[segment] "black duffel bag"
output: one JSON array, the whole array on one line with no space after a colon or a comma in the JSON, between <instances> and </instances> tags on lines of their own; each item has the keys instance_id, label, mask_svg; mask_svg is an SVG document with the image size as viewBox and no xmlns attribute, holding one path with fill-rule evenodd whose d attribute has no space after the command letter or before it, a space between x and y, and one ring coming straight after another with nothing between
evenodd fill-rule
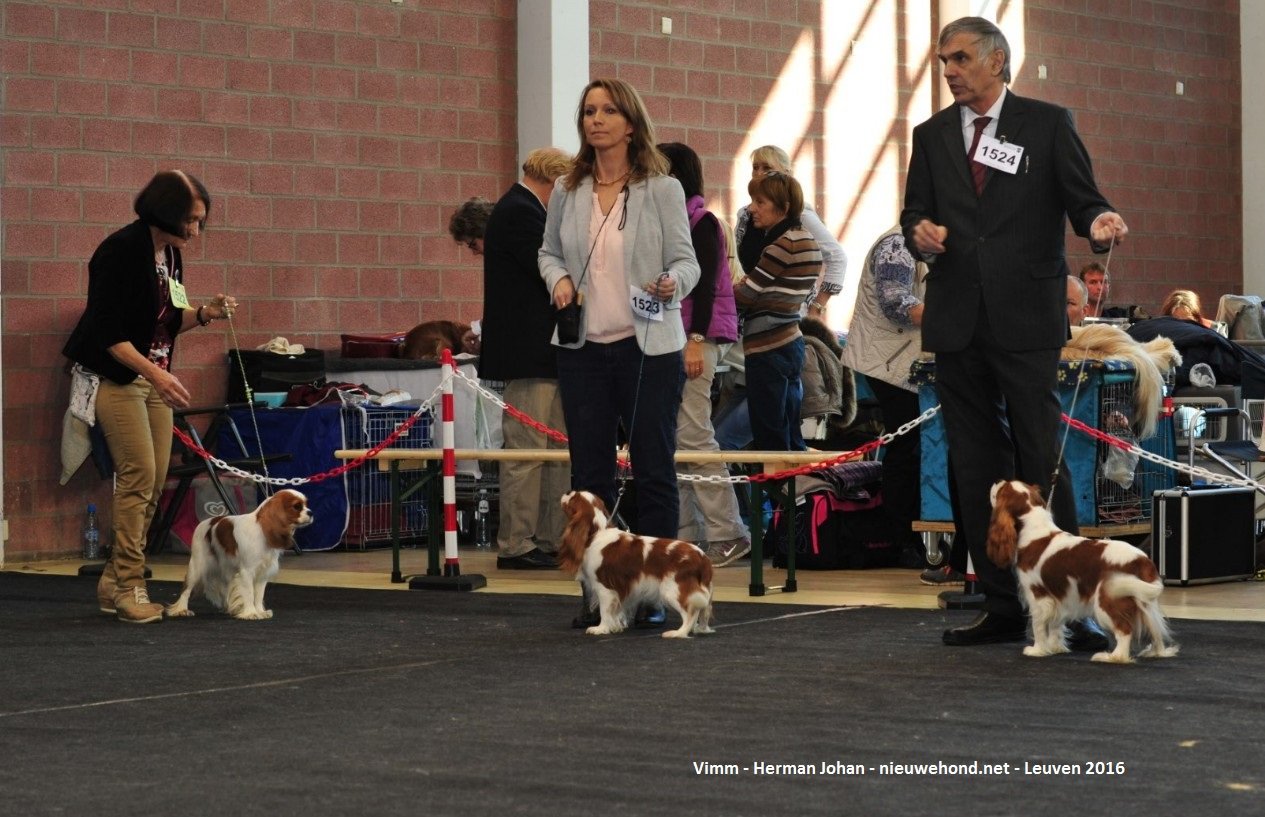
<instances>
[{"instance_id":1,"label":"black duffel bag","mask_svg":"<svg viewBox=\"0 0 1265 817\"><path fill-rule=\"evenodd\" d=\"M279 354L271 351L234 349L228 352L228 372L226 402L232 403L246 401L246 384L256 393L277 392L288 392L295 385L319 385L324 383L326 376L325 351L318 349L308 349L299 354Z\"/></svg>"}]
</instances>

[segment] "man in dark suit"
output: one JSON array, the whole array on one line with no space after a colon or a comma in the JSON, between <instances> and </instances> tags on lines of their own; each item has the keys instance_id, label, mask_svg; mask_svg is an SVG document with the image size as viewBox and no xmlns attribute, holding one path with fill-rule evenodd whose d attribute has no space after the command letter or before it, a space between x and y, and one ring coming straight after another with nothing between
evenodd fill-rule
<instances>
[{"instance_id":1,"label":"man in dark suit","mask_svg":"<svg viewBox=\"0 0 1265 817\"><path fill-rule=\"evenodd\" d=\"M1064 248L1066 221L1100 253L1128 233L1125 223L1097 190L1088 156L1065 109L1008 92L1010 50L1004 35L988 20L971 16L952 22L940 33L938 55L954 104L915 128L901 225L907 242L929 263L922 328L923 349L936 354L936 380L961 507L958 535L964 537L985 598L983 612L972 624L944 632L947 645L970 645L1024 639L1026 622L1011 568L994 566L985 555L985 539L990 515L989 490L994 481L1016 477L1039 486L1048 494L1058 458L1060 407L1056 387L1058 354L1069 333L1065 304L1067 267ZM1061 526L1075 531L1074 501L1068 480L1060 478L1052 507Z\"/></svg>"},{"instance_id":2,"label":"man in dark suit","mask_svg":"<svg viewBox=\"0 0 1265 817\"><path fill-rule=\"evenodd\" d=\"M569 157L556 148L542 148L529 153L522 167L524 174L498 201L487 220L481 247L484 263L484 304L479 372L481 378L505 381L504 401L551 428L565 431L552 338L555 324L553 304L537 267L537 254L543 240L547 206L554 181L572 168ZM500 506L497 568L502 569L556 569L555 554L564 524L559 498L569 489L569 470L566 463L504 462L500 465ZM566 448L506 414L501 422L504 448Z\"/></svg>"}]
</instances>

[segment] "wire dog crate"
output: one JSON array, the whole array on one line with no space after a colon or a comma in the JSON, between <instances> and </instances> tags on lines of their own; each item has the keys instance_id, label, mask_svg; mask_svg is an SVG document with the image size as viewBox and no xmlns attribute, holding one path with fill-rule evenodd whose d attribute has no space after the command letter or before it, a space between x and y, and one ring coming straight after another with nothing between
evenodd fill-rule
<instances>
[{"instance_id":1,"label":"wire dog crate","mask_svg":"<svg viewBox=\"0 0 1265 817\"><path fill-rule=\"evenodd\" d=\"M348 523L344 538L344 545L363 548L372 543L389 543L391 535L391 508L390 475L377 469L377 463L372 461L347 473ZM350 448L371 448L383 442L417 412L417 405L399 404L389 407L366 405L346 405L341 411L344 446ZM418 490L401 503L400 532L401 540L415 545L428 531L429 517L424 490ZM425 449L433 447L433 414L429 409L422 413L408 430L392 443L391 448ZM424 472L420 470L400 470L401 491L411 488L421 479Z\"/></svg>"},{"instance_id":2,"label":"wire dog crate","mask_svg":"<svg viewBox=\"0 0 1265 817\"><path fill-rule=\"evenodd\" d=\"M1175 475L1171 470L1148 460L1140 459L1135 462L1131 456L1104 442L1097 442L1096 461L1094 480L1097 523L1101 525L1144 523L1152 518L1152 497L1155 491L1170 489L1175 483ZM1155 437L1142 441L1137 440L1131 425L1135 403L1135 380L1131 372L1105 372L1098 390L1098 428L1124 441L1138 445L1147 451L1173 460L1176 453L1172 418L1161 418Z\"/></svg>"}]
</instances>

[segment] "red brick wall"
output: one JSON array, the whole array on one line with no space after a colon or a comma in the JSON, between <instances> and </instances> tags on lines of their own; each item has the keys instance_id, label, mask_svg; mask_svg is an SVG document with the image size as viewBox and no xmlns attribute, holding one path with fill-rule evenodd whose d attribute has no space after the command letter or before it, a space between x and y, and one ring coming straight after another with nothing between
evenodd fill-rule
<instances>
[{"instance_id":1,"label":"red brick wall","mask_svg":"<svg viewBox=\"0 0 1265 817\"><path fill-rule=\"evenodd\" d=\"M1221 294L1242 290L1239 20L1237 3L1214 0L1101 4L1089 15L1083 2L1029 0L1023 4L1025 62L1012 78L1015 91L1070 107L1093 158L1101 189L1128 221L1133 234L1112 258L1112 303L1137 304L1156 311L1169 289L1194 288L1212 313ZM824 4L807 0L742 0L721 4L700 0L672 4L595 0L590 3L593 73L614 73L632 82L643 92L664 140L686 141L703 155L707 180L724 179L738 148L785 65L789 48L805 27L818 27ZM829 225L838 215L844 249L855 262L869 246L870 232L850 233L858 190L824 189L819 182L816 203ZM813 127L802 138L818 157L829 138L822 126L823 102L836 78L822 73L804 97L814 108ZM928 15L937 3L871 3L867 26L874 15ZM919 52L933 53L934 43L897 42L887 51L891 58L916 66ZM896 137L931 113L901 106L890 130ZM1069 261L1074 271L1093 257L1084 241L1069 234ZM873 71L874 83L890 83L890 65L872 66L849 64L845 70ZM938 71L918 73L912 66L907 74L944 89ZM883 86L904 99L914 88L906 81ZM891 179L891 198L899 202L904 168ZM672 37L658 34L662 15L675 18ZM741 205L745 191L735 187L725 201ZM858 155L874 156L875 144L859 146ZM1037 80L1038 64L1046 64L1050 79ZM821 173L821 167L797 168L797 174ZM1177 80L1186 85L1183 97L1173 93Z\"/></svg>"},{"instance_id":2,"label":"red brick wall","mask_svg":"<svg viewBox=\"0 0 1265 817\"><path fill-rule=\"evenodd\" d=\"M245 303L235 320L236 346L253 347L278 334L309 346L336 347L338 333L401 329L431 317L479 317L480 265L445 232L450 210L469 195L496 197L515 176L515 1L505 0L211 0L7 0L3 5L4 110L0 120L3 219L5 510L11 521L8 555L71 553L85 497L103 502L108 487L84 469L66 489L57 486L60 419L67 393L59 349L82 308L87 259L100 238L130 220L130 199L156 169L177 166L201 176L215 198L209 230L188 257L190 291L197 300L228 289ZM1238 5L1224 0L1116 3L1089 15L1081 2L1026 2L1024 62L1015 89L1073 108L1105 192L1131 223L1133 234L1113 259L1114 302L1156 306L1168 288L1189 283L1210 302L1241 282ZM626 77L643 92L663 140L686 141L702 154L708 180L728 180L750 129L805 29L821 52L838 47L838 32L821 35L825 3L809 0L686 0L664 3L590 0L592 73ZM848 161L869 161L888 146L900 167L907 128L931 112L907 108L940 75L917 70L931 44L900 39L904 19L930 14L935 2L879 1L867 17L895 15L898 42L844 62L845 71L870 71L899 101L893 122ZM904 172L874 172L866 192L831 187L827 163L818 159L796 171L815 180L817 208L838 229L856 271L876 224L895 220ZM200 403L222 398L227 325L218 323L182 337L177 369ZM798 145L816 157L828 155L824 107L841 78L819 69L803 100L813 110ZM728 216L744 195L740 186L714 191ZM1073 264L1088 259L1080 241L1068 245ZM673 36L659 34L659 17L673 17ZM1035 80L1038 63L1049 66L1050 80ZM1176 80L1186 82L1185 97L1171 93Z\"/></svg>"},{"instance_id":3,"label":"red brick wall","mask_svg":"<svg viewBox=\"0 0 1265 817\"><path fill-rule=\"evenodd\" d=\"M1243 279L1240 48L1238 3L1217 0L1190 2L1143 2L1108 5L1108 13L1085 15L1081 2L1027 2L1027 63L1015 84L1019 90L1069 107L1075 114L1078 130L1093 156L1096 176L1106 196L1127 220L1132 233L1111 259L1112 304L1139 304L1156 314L1165 294L1177 287L1198 291L1211 318L1221 294L1241 292ZM1083 241L1069 239L1069 258L1077 266L1091 259ZM1037 64L1048 64L1050 80L1036 80ZM1184 82L1184 96L1174 94L1178 82Z\"/></svg>"},{"instance_id":4,"label":"red brick wall","mask_svg":"<svg viewBox=\"0 0 1265 817\"><path fill-rule=\"evenodd\" d=\"M251 349L278 334L310 347L336 348L339 333L406 329L430 317L476 318L481 313L481 267L445 230L454 204L471 195L497 196L515 175L515 2L509 0L317 0L7 0L3 5L3 218L5 510L11 521L8 555L74 550L85 500L105 502L109 487L85 467L65 489L57 485L61 417L68 389L59 350L83 307L88 258L101 238L131 220L131 198L158 168L180 167L200 177L214 196L208 231L186 255L187 284L195 303L227 290L243 301L229 336L225 322L189 332L178 343L176 371L200 404L223 400L225 350L236 344Z\"/></svg>"}]
</instances>

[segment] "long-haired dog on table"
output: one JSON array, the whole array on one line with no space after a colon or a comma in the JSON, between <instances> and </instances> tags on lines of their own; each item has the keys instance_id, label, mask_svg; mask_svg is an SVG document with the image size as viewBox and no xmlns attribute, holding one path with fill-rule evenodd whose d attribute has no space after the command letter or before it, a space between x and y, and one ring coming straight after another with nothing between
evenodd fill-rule
<instances>
[{"instance_id":1,"label":"long-haired dog on table","mask_svg":"<svg viewBox=\"0 0 1265 817\"><path fill-rule=\"evenodd\" d=\"M1023 649L1026 656L1039 657L1068 652L1065 640L1065 624L1091 616L1114 635L1114 651L1096 653L1091 660L1131 664L1130 646L1134 635L1149 637L1149 645L1139 653L1140 657L1172 657L1178 653L1158 601L1164 585L1153 562L1143 551L1124 541L1086 538L1058 530L1038 488L1020 481L998 481L989 492L993 510L987 538L988 559L1000 567L1013 566L1032 621L1034 644Z\"/></svg>"},{"instance_id":2,"label":"long-haired dog on table","mask_svg":"<svg viewBox=\"0 0 1265 817\"><path fill-rule=\"evenodd\" d=\"M280 554L294 544L294 531L312 523L314 518L302 493L291 489L283 489L267 499L253 512L241 515L216 517L199 522L192 537L189 565L182 592L177 601L167 607L167 615L175 617L194 616L188 605L192 593L200 588L204 596L219 610L239 619L258 620L272 618L273 612L264 607L264 591L269 580L278 572Z\"/></svg>"},{"instance_id":3,"label":"long-haired dog on table","mask_svg":"<svg viewBox=\"0 0 1265 817\"><path fill-rule=\"evenodd\" d=\"M694 544L676 540L635 535L610 526L608 512L601 499L586 491L573 491L561 496L562 507L568 518L558 555L560 567L581 582L595 600L601 617L599 625L587 628L587 634L600 635L622 632L639 604L663 604L675 610L683 618L680 628L663 632L663 638L688 638L691 633L711 634L713 566L704 552Z\"/></svg>"}]
</instances>

